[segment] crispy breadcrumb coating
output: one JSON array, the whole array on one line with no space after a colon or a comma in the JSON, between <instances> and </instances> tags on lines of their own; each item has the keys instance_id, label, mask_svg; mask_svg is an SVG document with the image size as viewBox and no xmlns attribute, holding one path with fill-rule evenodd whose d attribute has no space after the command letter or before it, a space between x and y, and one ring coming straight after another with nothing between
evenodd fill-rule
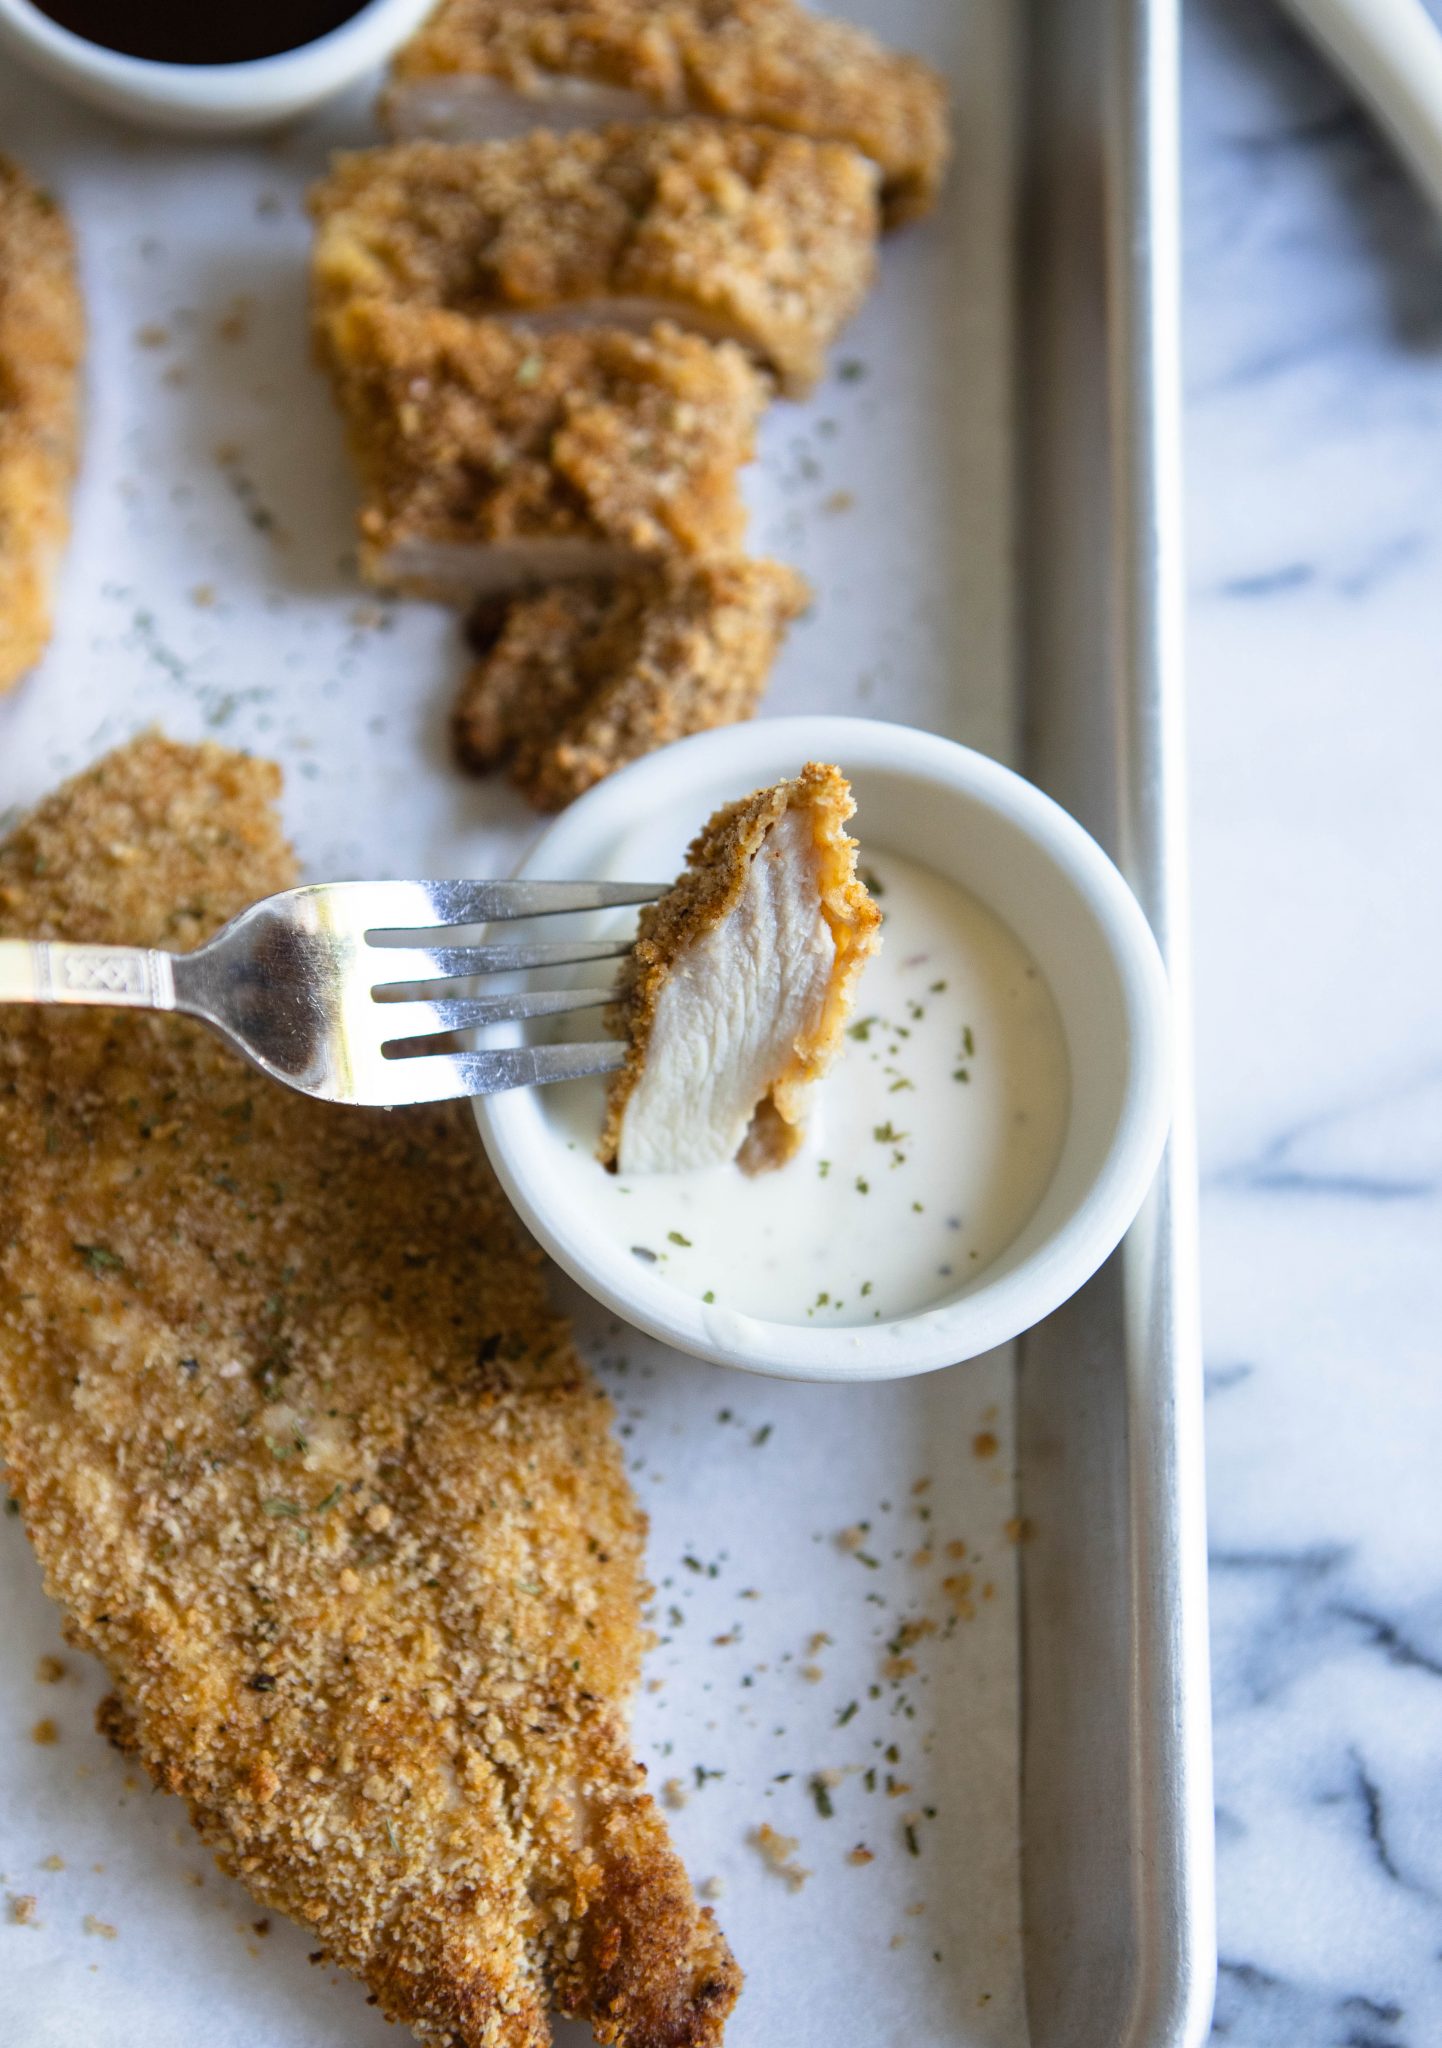
<instances>
[{"instance_id":1,"label":"crispy breadcrumb coating","mask_svg":"<svg viewBox=\"0 0 1442 2048\"><path fill-rule=\"evenodd\" d=\"M606 573L653 558L728 552L745 529L736 471L753 453L756 423L765 401L766 383L734 343L711 344L663 323L647 337L607 330L535 337L497 320L475 320L453 312L356 301L330 325L339 395L362 480L361 567L371 581L430 595L503 588L548 574Z\"/></svg>"},{"instance_id":2,"label":"crispy breadcrumb coating","mask_svg":"<svg viewBox=\"0 0 1442 2048\"><path fill-rule=\"evenodd\" d=\"M686 868L670 892L641 911L636 945L621 967L616 1004L608 1013L608 1026L628 1041L627 1064L612 1077L599 1157L613 1167L622 1149L624 1119L653 1047L653 1034L663 993L699 945L719 931L741 902L751 868L778 822L801 812L811 821L820 909L836 951L823 1003L791 1045L754 1109L751 1126L737 1160L751 1173L784 1164L801 1142L806 1088L825 1071L838 1047L861 969L878 947L881 916L856 871L857 844L843 829L856 808L849 784L836 766L811 762L796 777L760 790L716 812L688 849Z\"/></svg>"},{"instance_id":3,"label":"crispy breadcrumb coating","mask_svg":"<svg viewBox=\"0 0 1442 2048\"><path fill-rule=\"evenodd\" d=\"M548 2005L589 2018L599 2041L645 2048L717 2045L740 1977L710 1914L699 1909L629 1749L625 1710L639 1670L642 1524L610 1426L612 1412L546 1304L537 1260L484 1164L462 1105L387 1113L333 1108L264 1081L201 1027L175 1017L46 1009L9 1013L0 1053L0 1446L50 1593L66 1608L68 1638L105 1659L118 1691L101 1724L140 1753L157 1784L182 1795L203 1838L264 1905L301 1919L329 1958L361 1976L382 2009L436 2048L543 2048ZM295 879L273 807L280 776L269 763L146 737L120 750L56 793L0 847L0 930L190 948L246 903Z\"/></svg>"},{"instance_id":4,"label":"crispy breadcrumb coating","mask_svg":"<svg viewBox=\"0 0 1442 2048\"><path fill-rule=\"evenodd\" d=\"M17 165L0 155L0 692L13 686L40 658L52 633L52 583L69 529L68 499L76 463L79 432L79 374L84 352L84 316L70 228L56 202L31 184Z\"/></svg>"},{"instance_id":5,"label":"crispy breadcrumb coating","mask_svg":"<svg viewBox=\"0 0 1442 2048\"><path fill-rule=\"evenodd\" d=\"M462 133L485 118L486 102L500 88L540 101L568 84L564 113L576 113L579 87L589 86L600 98L621 91L664 113L693 112L851 143L881 167L883 207L889 226L922 215L933 205L950 151L945 82L916 57L894 52L856 26L810 12L791 0L445 0L395 58L381 113L393 134Z\"/></svg>"},{"instance_id":6,"label":"crispy breadcrumb coating","mask_svg":"<svg viewBox=\"0 0 1442 2048\"><path fill-rule=\"evenodd\" d=\"M645 327L666 316L709 337L739 340L775 370L787 390L799 395L822 373L827 348L861 302L874 275L877 216L875 167L848 146L699 120L556 134L543 130L514 141L469 145L424 142L343 155L311 196L318 227L312 260L313 300L321 343L333 312L359 297L477 314L516 315Z\"/></svg>"},{"instance_id":7,"label":"crispy breadcrumb coating","mask_svg":"<svg viewBox=\"0 0 1442 2048\"><path fill-rule=\"evenodd\" d=\"M455 714L455 744L462 764L480 773L508 763L512 781L542 810L557 810L624 763L695 732L748 718L755 712L786 627L807 605L809 590L797 572L775 561L739 559L602 581L580 581L489 602L478 610L469 629L479 657L467 676Z\"/></svg>"}]
</instances>

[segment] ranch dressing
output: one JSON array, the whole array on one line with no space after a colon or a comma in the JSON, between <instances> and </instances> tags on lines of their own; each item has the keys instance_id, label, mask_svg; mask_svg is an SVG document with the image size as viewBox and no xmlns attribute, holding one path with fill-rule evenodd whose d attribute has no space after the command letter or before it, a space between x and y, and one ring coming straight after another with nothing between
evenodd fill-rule
<instances>
[{"instance_id":1,"label":"ranch dressing","mask_svg":"<svg viewBox=\"0 0 1442 2048\"><path fill-rule=\"evenodd\" d=\"M863 972L844 1046L826 1077L811 1089L806 1141L785 1167L751 1178L733 1164L677 1174L609 1174L594 1157L602 1114L595 1086L547 1090L547 1108L590 1217L653 1272L701 1299L767 1319L804 1324L861 1324L911 1313L948 1298L985 1270L1022 1230L1044 1195L1061 1150L1069 1111L1068 1063L1061 1023L1049 987L1011 930L970 893L906 858L867 852L863 870L883 913L882 947Z\"/></svg>"}]
</instances>

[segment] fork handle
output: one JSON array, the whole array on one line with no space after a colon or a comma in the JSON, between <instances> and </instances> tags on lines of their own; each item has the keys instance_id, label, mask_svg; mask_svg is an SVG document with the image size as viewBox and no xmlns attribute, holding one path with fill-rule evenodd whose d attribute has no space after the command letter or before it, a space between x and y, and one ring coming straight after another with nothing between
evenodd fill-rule
<instances>
[{"instance_id":1,"label":"fork handle","mask_svg":"<svg viewBox=\"0 0 1442 2048\"><path fill-rule=\"evenodd\" d=\"M21 940L0 940L0 1002L121 1006L170 1011L176 1008L172 958L168 953L146 949Z\"/></svg>"}]
</instances>

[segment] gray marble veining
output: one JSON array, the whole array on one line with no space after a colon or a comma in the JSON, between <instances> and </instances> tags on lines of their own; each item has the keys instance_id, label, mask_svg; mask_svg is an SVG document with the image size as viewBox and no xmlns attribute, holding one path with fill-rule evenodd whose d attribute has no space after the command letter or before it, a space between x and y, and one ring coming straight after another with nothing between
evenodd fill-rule
<instances>
[{"instance_id":1,"label":"gray marble veining","mask_svg":"<svg viewBox=\"0 0 1442 2048\"><path fill-rule=\"evenodd\" d=\"M1442 232L1330 74L1271 9L1252 0L1194 0L1187 21L1185 94L1186 366L1192 728L1221 1952L1215 2038L1239 2048L1435 2048L1442 2040L1442 1380L1442 851L1436 770L1442 739Z\"/></svg>"}]
</instances>

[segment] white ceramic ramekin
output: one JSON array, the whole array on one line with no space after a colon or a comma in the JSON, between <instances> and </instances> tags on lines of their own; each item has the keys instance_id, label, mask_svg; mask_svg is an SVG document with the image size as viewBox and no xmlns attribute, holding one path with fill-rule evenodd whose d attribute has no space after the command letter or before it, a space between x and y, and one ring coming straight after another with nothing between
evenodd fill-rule
<instances>
[{"instance_id":1,"label":"white ceramic ramekin","mask_svg":"<svg viewBox=\"0 0 1442 2048\"><path fill-rule=\"evenodd\" d=\"M337 92L390 55L428 12L434 0L371 0L337 29L302 46L260 60L220 65L171 64L136 58L104 48L63 28L28 0L0 0L0 41L44 77L102 109L150 126L181 132L221 134L268 127L292 117Z\"/></svg>"},{"instance_id":2,"label":"white ceramic ramekin","mask_svg":"<svg viewBox=\"0 0 1442 2048\"><path fill-rule=\"evenodd\" d=\"M519 873L560 878L665 879L678 871L688 840L718 805L798 770L809 758L836 763L851 781L859 808L852 827L864 848L889 849L969 888L1013 929L1046 977L1062 1019L1070 1064L1071 1108L1062 1154L1042 1203L1011 1247L952 1298L887 1323L819 1328L757 1318L702 1302L665 1281L604 1232L576 1198L574 1177L561 1170L564 1142L539 1090L519 1090L475 1102L485 1147L508 1193L535 1236L580 1284L626 1320L681 1349L736 1368L792 1378L843 1381L901 1377L977 1356L1043 1319L1090 1277L1115 1247L1145 1198L1160 1156L1169 1119L1168 999L1162 962L1143 913L1116 868L1077 822L1033 786L987 757L910 727L824 715L768 720L699 735L631 766L581 797L544 833Z\"/></svg>"}]
</instances>

